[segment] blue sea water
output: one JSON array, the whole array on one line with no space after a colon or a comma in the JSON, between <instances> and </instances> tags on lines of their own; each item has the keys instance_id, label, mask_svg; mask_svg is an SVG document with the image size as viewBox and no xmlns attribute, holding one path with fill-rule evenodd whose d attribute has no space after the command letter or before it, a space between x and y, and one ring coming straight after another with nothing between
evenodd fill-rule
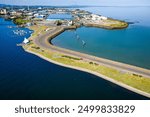
<instances>
[{"instance_id":1,"label":"blue sea water","mask_svg":"<svg viewBox=\"0 0 150 117\"><path fill-rule=\"evenodd\" d=\"M52 14L47 17L47 20L68 20L72 19L72 15L70 14L63 13L61 14Z\"/></svg>"},{"instance_id":2,"label":"blue sea water","mask_svg":"<svg viewBox=\"0 0 150 117\"><path fill-rule=\"evenodd\" d=\"M126 20L124 21L130 22L134 22L134 24L130 24L128 28L120 30L106 30L106 29L83 27L79 28L75 31L67 31L58 36L54 39L52 40L52 44L65 48L74 50L85 53L104 58L129 64L145 68L150 69L150 16L150 7L93 7L88 7L83 9L90 11L94 13L99 14L117 19ZM84 47L83 45L83 41L87 43ZM77 38L77 34L79 37L81 38Z\"/></svg>"},{"instance_id":3,"label":"blue sea water","mask_svg":"<svg viewBox=\"0 0 150 117\"><path fill-rule=\"evenodd\" d=\"M24 36L17 36L13 34L13 30L19 29L14 27L9 29L8 26L16 26L10 21L6 21L0 17L0 99L148 99L144 97L127 90L116 85L91 74L75 70L62 67L48 62L38 57L31 54L27 53L20 47L16 46L16 44L21 43L25 37L29 37L30 33L28 29L22 28L20 29L27 31L27 34Z\"/></svg>"}]
</instances>

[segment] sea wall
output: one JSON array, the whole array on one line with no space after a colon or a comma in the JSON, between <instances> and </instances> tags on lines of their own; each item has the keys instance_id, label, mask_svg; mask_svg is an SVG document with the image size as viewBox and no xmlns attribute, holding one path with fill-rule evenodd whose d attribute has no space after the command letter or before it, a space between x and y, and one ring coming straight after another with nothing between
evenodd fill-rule
<instances>
[{"instance_id":1,"label":"sea wall","mask_svg":"<svg viewBox=\"0 0 150 117\"><path fill-rule=\"evenodd\" d=\"M73 30L77 28L76 26L71 26L63 27L61 26L56 29L58 30L56 30L49 35L48 40L50 43L50 45L51 43L52 45L51 40L60 34L67 30Z\"/></svg>"}]
</instances>

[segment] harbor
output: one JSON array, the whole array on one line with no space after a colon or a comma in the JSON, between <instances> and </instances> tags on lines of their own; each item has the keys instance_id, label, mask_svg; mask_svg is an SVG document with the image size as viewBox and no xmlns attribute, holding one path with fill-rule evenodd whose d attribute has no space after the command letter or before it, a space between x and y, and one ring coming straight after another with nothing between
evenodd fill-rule
<instances>
[{"instance_id":1,"label":"harbor","mask_svg":"<svg viewBox=\"0 0 150 117\"><path fill-rule=\"evenodd\" d=\"M9 31L14 34L17 39L17 45L23 47L24 51L30 53L50 62L62 67L67 67L64 69L71 68L68 70L78 70L90 75L91 77L98 76L99 80L103 80L108 83L111 83L116 86L120 87L124 90L139 96L143 95L143 97L149 97L149 70L147 69L134 66L103 58L95 56L93 56L89 53L87 54L82 51L77 51L73 49L62 47L56 46L57 43L53 43L53 39L54 40L59 37L62 40L61 35L63 35L67 32L73 32L73 37L69 38L70 33L66 33L69 35L65 39L72 39L81 45L81 50L85 50L92 45L103 44L103 42L99 43L96 41L92 41L96 43L90 45L89 40L94 38L94 36L98 35L98 31L95 30L96 34L90 32L88 37L87 35L85 38L79 30L83 28L90 28L108 31L117 32L122 31L124 32L129 30L131 26L124 20L110 18L101 14L93 13L86 10L77 9L73 9L69 10L65 8L44 8L44 7L33 9L32 7L28 7L21 10L17 8L14 8L13 11L8 9L2 14L5 20L11 20L19 27L17 28L22 28L26 27L31 30L31 33L19 29L13 29L13 26L9 25L6 27L11 30ZM50 20L47 20L48 16L52 15L55 14L63 15L60 17L50 17ZM63 42L69 45L69 44L73 47L76 45L70 41L65 42L65 40ZM66 17L62 17L65 13L71 14L71 18ZM26 16L24 17L19 17L20 13ZM44 99L49 96L44 95ZM91 39L92 33L94 35ZM106 93L105 96L110 94ZM111 41L107 43L110 44ZM22 40L18 40L19 38ZM77 47L74 48L78 49ZM26 58L22 59L25 60ZM103 89L103 87L100 88Z\"/></svg>"},{"instance_id":2,"label":"harbor","mask_svg":"<svg viewBox=\"0 0 150 117\"><path fill-rule=\"evenodd\" d=\"M4 25L0 27L1 30L0 35L4 38L0 38L0 49L6 51L2 51L0 57L1 57L0 62L0 71L1 69L0 76L0 81L1 79L0 86L1 86L0 91L3 95L0 96L0 99L37 99L148 99L144 97L135 93L131 92L111 83L101 79L97 76L76 70L66 68L46 61L38 57L33 55L26 52L21 48L16 46L17 43L22 43L25 37L19 36L15 37L7 34L7 32L12 32L12 29ZM2 23L7 23L11 26L16 26L11 21L7 22L6 21ZM27 33L26 38L30 37L30 33ZM26 29L22 29L28 32L31 30ZM78 78L75 74L79 74ZM111 95L116 93L117 91L117 95ZM105 87L105 93L103 87ZM2 20L0 17L0 21ZM63 93L63 97L61 93Z\"/></svg>"}]
</instances>

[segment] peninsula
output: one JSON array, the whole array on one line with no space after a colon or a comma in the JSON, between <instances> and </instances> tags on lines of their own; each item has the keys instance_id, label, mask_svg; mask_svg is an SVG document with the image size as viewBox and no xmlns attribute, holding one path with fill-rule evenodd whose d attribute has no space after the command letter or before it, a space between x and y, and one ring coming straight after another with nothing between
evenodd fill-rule
<instances>
[{"instance_id":1,"label":"peninsula","mask_svg":"<svg viewBox=\"0 0 150 117\"><path fill-rule=\"evenodd\" d=\"M23 46L25 51L36 55L46 60L54 63L59 65L87 72L99 76L99 77L114 83L125 88L150 98L150 70L117 62L97 57L69 50L63 48L57 47L51 44L50 41L55 37L66 30L74 30L79 27L83 26L104 28L107 29L120 29L127 28L129 24L124 21L117 20L103 16L91 13L90 12L78 9L72 10L65 9L61 8L47 9L37 8L39 9L26 10L22 12L23 14L21 17L10 13L11 15L4 16L9 19L13 19L15 22L21 26L26 26L30 29L34 31L34 32L28 40ZM48 18L52 15L59 16L59 18L53 17ZM66 15L66 17L60 17L60 13L61 14ZM16 13L20 13L19 9Z\"/></svg>"}]
</instances>

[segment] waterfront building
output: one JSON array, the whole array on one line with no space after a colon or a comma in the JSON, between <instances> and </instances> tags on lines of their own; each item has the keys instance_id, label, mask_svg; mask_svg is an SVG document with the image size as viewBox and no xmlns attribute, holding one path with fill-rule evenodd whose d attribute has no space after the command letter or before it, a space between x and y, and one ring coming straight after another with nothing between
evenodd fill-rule
<instances>
[{"instance_id":1,"label":"waterfront building","mask_svg":"<svg viewBox=\"0 0 150 117\"><path fill-rule=\"evenodd\" d=\"M93 14L91 16L92 20L107 20L107 17L97 15Z\"/></svg>"},{"instance_id":2,"label":"waterfront building","mask_svg":"<svg viewBox=\"0 0 150 117\"><path fill-rule=\"evenodd\" d=\"M0 9L0 14L3 15L7 14L7 13L6 9Z\"/></svg>"},{"instance_id":3,"label":"waterfront building","mask_svg":"<svg viewBox=\"0 0 150 117\"><path fill-rule=\"evenodd\" d=\"M25 44L29 43L29 40L25 38L24 39L23 43Z\"/></svg>"}]
</instances>

